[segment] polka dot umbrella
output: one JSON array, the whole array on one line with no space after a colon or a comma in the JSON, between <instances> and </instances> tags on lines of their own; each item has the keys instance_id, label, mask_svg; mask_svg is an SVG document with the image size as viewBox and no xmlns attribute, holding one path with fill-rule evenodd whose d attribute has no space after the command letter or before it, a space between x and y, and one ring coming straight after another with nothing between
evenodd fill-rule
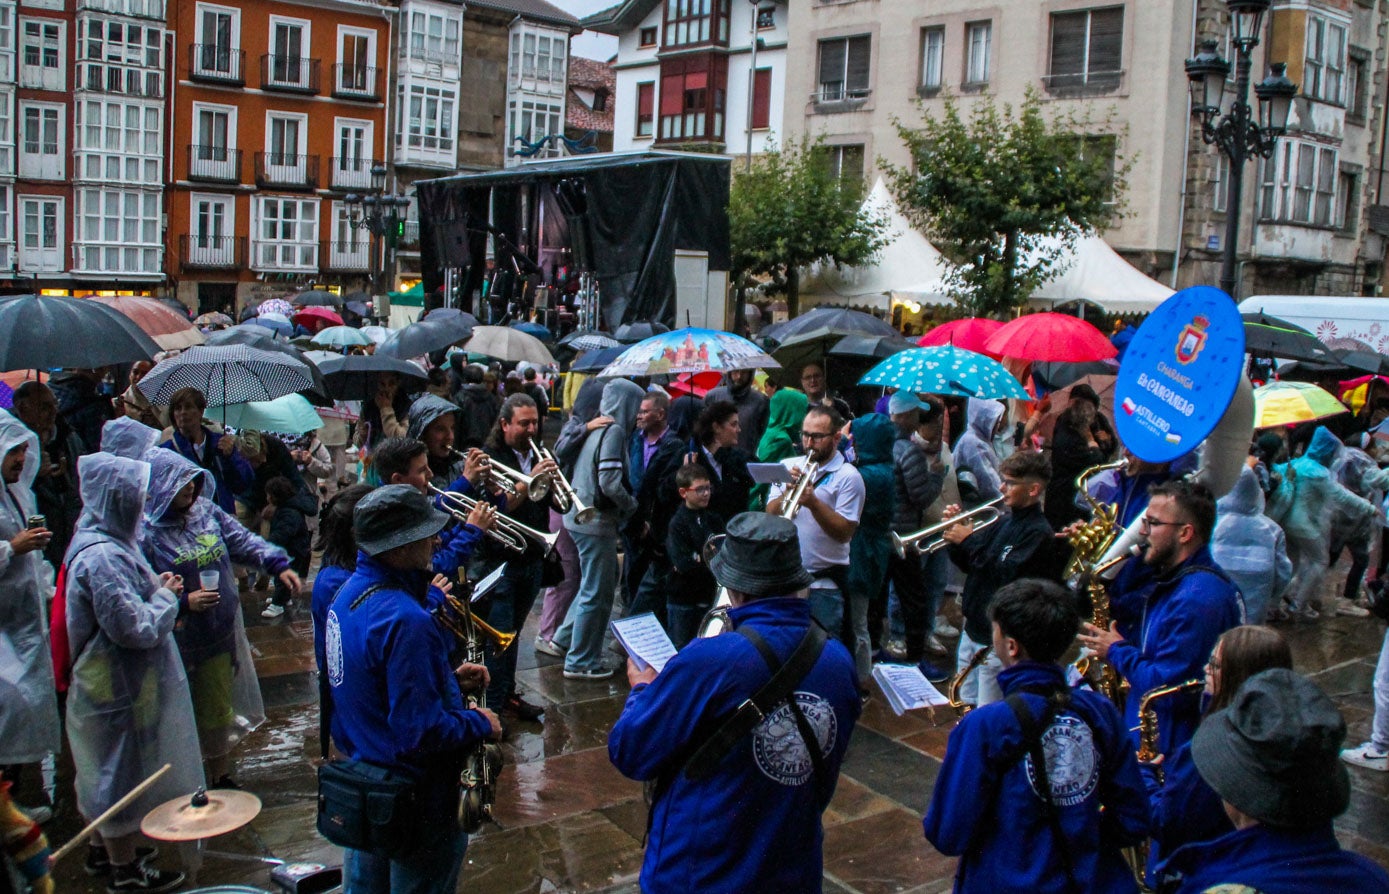
<instances>
[{"instance_id":1,"label":"polka dot umbrella","mask_svg":"<svg viewBox=\"0 0 1389 894\"><path fill-rule=\"evenodd\" d=\"M892 387L912 393L945 394L966 397L1031 400L1030 396L1018 381L998 362L981 354L947 345L906 350L893 355L872 368L859 380L859 384Z\"/></svg>"}]
</instances>

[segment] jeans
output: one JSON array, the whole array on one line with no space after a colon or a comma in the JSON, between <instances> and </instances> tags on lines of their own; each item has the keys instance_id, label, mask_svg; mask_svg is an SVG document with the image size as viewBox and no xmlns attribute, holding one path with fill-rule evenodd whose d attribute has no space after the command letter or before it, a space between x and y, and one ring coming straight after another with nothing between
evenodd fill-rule
<instances>
[{"instance_id":1,"label":"jeans","mask_svg":"<svg viewBox=\"0 0 1389 894\"><path fill-rule=\"evenodd\" d=\"M850 589L847 595L848 602L845 629L846 642L854 659L857 676L860 686L866 686L872 672L872 647L868 624L869 607L873 600L871 592L860 592Z\"/></svg>"},{"instance_id":2,"label":"jeans","mask_svg":"<svg viewBox=\"0 0 1389 894\"><path fill-rule=\"evenodd\" d=\"M967 676L959 688L959 697L961 701L978 707L1002 700L1003 697L996 678L1002 669L1001 661L997 655L991 654L986 660ZM973 641L962 632L957 653L957 673L963 670L978 651L987 647Z\"/></svg>"},{"instance_id":3,"label":"jeans","mask_svg":"<svg viewBox=\"0 0 1389 894\"><path fill-rule=\"evenodd\" d=\"M446 834L431 844L401 859L392 860L362 851L348 850L344 851L344 894L452 894L456 891L461 865L470 837L455 823L451 834Z\"/></svg>"},{"instance_id":4,"label":"jeans","mask_svg":"<svg viewBox=\"0 0 1389 894\"><path fill-rule=\"evenodd\" d=\"M514 560L508 562L506 571L490 594L491 603L486 619L488 624L503 633L520 633L537 597L543 566L542 560L532 558L524 561ZM486 660L490 681L486 694L487 708L499 713L509 696L514 692L518 645L514 641L508 648L500 652L489 653Z\"/></svg>"},{"instance_id":5,"label":"jeans","mask_svg":"<svg viewBox=\"0 0 1389 894\"><path fill-rule=\"evenodd\" d=\"M1373 694L1375 707L1372 724L1371 741L1378 753L1389 752L1389 632L1387 630L1376 667L1373 685Z\"/></svg>"},{"instance_id":6,"label":"jeans","mask_svg":"<svg viewBox=\"0 0 1389 894\"><path fill-rule=\"evenodd\" d=\"M565 671L599 671L607 669L603 656L604 639L610 619L618 574L617 537L611 534L589 534L570 530L578 552L580 567L579 588L563 624L556 635L555 642L566 650Z\"/></svg>"},{"instance_id":7,"label":"jeans","mask_svg":"<svg viewBox=\"0 0 1389 894\"><path fill-rule=\"evenodd\" d=\"M545 593L538 634L542 639L553 640L577 592L580 578L578 554L572 537L563 526L562 516L551 509L550 530L560 533L554 547L560 558L564 578L561 583L548 589Z\"/></svg>"},{"instance_id":8,"label":"jeans","mask_svg":"<svg viewBox=\"0 0 1389 894\"><path fill-rule=\"evenodd\" d=\"M713 604L699 605L687 605L667 603L666 609L668 634L676 648L680 649L687 645L696 637L704 617L711 608Z\"/></svg>"}]
</instances>

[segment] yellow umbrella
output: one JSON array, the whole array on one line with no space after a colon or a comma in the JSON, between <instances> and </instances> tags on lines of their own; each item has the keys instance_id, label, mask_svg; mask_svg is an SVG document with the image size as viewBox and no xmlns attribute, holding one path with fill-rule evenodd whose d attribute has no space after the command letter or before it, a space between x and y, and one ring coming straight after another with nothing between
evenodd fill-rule
<instances>
[{"instance_id":1,"label":"yellow umbrella","mask_svg":"<svg viewBox=\"0 0 1389 894\"><path fill-rule=\"evenodd\" d=\"M1255 411L1254 429L1264 428L1309 421L1348 412L1348 408L1330 393L1311 383L1291 381L1277 381L1254 389Z\"/></svg>"}]
</instances>

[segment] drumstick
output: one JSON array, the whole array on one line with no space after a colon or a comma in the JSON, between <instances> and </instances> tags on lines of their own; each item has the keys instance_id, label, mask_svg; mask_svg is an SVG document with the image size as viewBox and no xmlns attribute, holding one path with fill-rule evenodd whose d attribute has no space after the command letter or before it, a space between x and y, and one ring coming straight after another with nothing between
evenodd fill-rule
<instances>
[{"instance_id":1,"label":"drumstick","mask_svg":"<svg viewBox=\"0 0 1389 894\"><path fill-rule=\"evenodd\" d=\"M135 788L92 821L73 838L51 856L50 865L54 864L88 838L97 826L125 808L149 789L165 774L173 768L171 764L167 763Z\"/></svg>"}]
</instances>

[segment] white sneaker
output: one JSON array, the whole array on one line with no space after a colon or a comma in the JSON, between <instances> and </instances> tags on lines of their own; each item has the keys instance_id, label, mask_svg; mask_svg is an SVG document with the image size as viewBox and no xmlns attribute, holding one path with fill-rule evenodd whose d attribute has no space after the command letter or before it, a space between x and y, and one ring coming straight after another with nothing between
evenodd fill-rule
<instances>
[{"instance_id":1,"label":"white sneaker","mask_svg":"<svg viewBox=\"0 0 1389 894\"><path fill-rule=\"evenodd\" d=\"M1368 617L1370 613L1368 609L1360 606L1354 601L1341 597L1336 597L1336 603L1335 614L1339 616L1350 617Z\"/></svg>"},{"instance_id":2,"label":"white sneaker","mask_svg":"<svg viewBox=\"0 0 1389 894\"><path fill-rule=\"evenodd\" d=\"M938 637L949 638L958 637L961 631L956 627L943 619L938 619L934 628L934 634Z\"/></svg>"},{"instance_id":3,"label":"white sneaker","mask_svg":"<svg viewBox=\"0 0 1389 894\"><path fill-rule=\"evenodd\" d=\"M553 657L562 658L566 655L566 651L554 642L537 635L534 641L534 651L538 653Z\"/></svg>"},{"instance_id":4,"label":"white sneaker","mask_svg":"<svg viewBox=\"0 0 1389 894\"><path fill-rule=\"evenodd\" d=\"M1374 747L1372 743L1367 742L1355 748L1341 751L1340 756L1342 760L1350 764L1371 770L1383 772L1389 771L1389 754Z\"/></svg>"},{"instance_id":5,"label":"white sneaker","mask_svg":"<svg viewBox=\"0 0 1389 894\"><path fill-rule=\"evenodd\" d=\"M277 619L285 614L285 607L271 603L261 613L261 618L269 620Z\"/></svg>"},{"instance_id":6,"label":"white sneaker","mask_svg":"<svg viewBox=\"0 0 1389 894\"><path fill-rule=\"evenodd\" d=\"M926 646L928 650L947 654L953 652L954 650L946 646L936 634L932 634L928 638Z\"/></svg>"}]
</instances>

